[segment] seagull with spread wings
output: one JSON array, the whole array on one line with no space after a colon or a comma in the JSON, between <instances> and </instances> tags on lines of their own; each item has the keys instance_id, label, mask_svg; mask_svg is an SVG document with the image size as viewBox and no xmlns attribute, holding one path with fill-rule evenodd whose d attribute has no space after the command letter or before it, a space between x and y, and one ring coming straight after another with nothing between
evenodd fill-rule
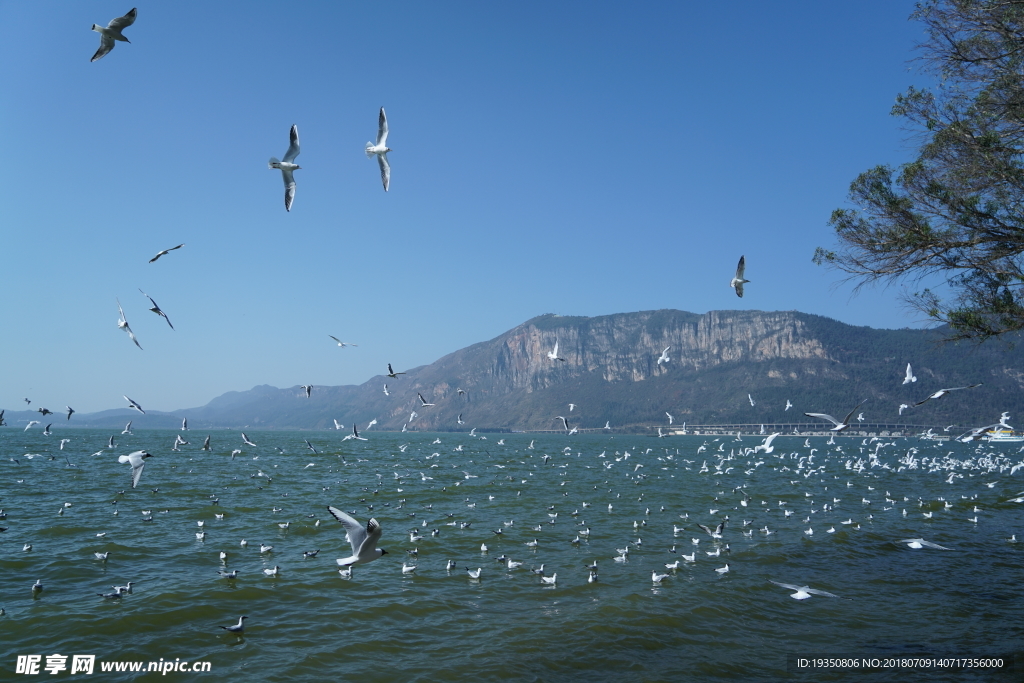
<instances>
[{"instance_id":1,"label":"seagull with spread wings","mask_svg":"<svg viewBox=\"0 0 1024 683\"><path fill-rule=\"evenodd\" d=\"M152 263L158 260L160 257L165 255L174 250L179 249L186 245L183 243L174 247L158 252L153 258L149 260L149 263Z\"/></svg>"},{"instance_id":2,"label":"seagull with spread wings","mask_svg":"<svg viewBox=\"0 0 1024 683\"><path fill-rule=\"evenodd\" d=\"M164 311L162 311L156 302L140 288L139 291L145 296L149 299L153 306L149 310L164 318L168 323L172 330L174 329L169 318Z\"/></svg>"},{"instance_id":3,"label":"seagull with spread wings","mask_svg":"<svg viewBox=\"0 0 1024 683\"><path fill-rule=\"evenodd\" d=\"M388 192L390 181L390 166L386 154L392 150L386 146L388 134L388 125L384 108L380 107L378 122L378 132L375 144L371 142L367 142L365 149L366 157L371 158L376 155L379 164L382 182L385 191Z\"/></svg>"},{"instance_id":4,"label":"seagull with spread wings","mask_svg":"<svg viewBox=\"0 0 1024 683\"><path fill-rule=\"evenodd\" d=\"M662 352L660 357L658 358L657 363L659 365L670 362L670 359L667 352L671 349L671 346L665 348Z\"/></svg>"},{"instance_id":5,"label":"seagull with spread wings","mask_svg":"<svg viewBox=\"0 0 1024 683\"><path fill-rule=\"evenodd\" d=\"M388 365L388 371L387 376L391 378L397 378L397 376L403 374L407 374L404 372L394 372L390 363ZM386 389L386 384L385 387Z\"/></svg>"},{"instance_id":6,"label":"seagull with spread wings","mask_svg":"<svg viewBox=\"0 0 1024 683\"><path fill-rule=\"evenodd\" d=\"M428 403L421 393L418 392L417 394L421 402L422 406L423 407L427 407L436 405L433 403Z\"/></svg>"},{"instance_id":7,"label":"seagull with spread wings","mask_svg":"<svg viewBox=\"0 0 1024 683\"><path fill-rule=\"evenodd\" d=\"M293 162L300 152L300 146L297 125L293 124L290 130L290 145L282 161L272 156L268 163L268 168L281 170L285 189L285 210L290 212L294 199L296 185L292 171L302 168Z\"/></svg>"},{"instance_id":8,"label":"seagull with spread wings","mask_svg":"<svg viewBox=\"0 0 1024 683\"><path fill-rule=\"evenodd\" d=\"M329 335L329 337L336 341L339 347L343 348L347 346L358 346L357 344L344 342L332 335Z\"/></svg>"},{"instance_id":9,"label":"seagull with spread wings","mask_svg":"<svg viewBox=\"0 0 1024 683\"><path fill-rule=\"evenodd\" d=\"M734 278L730 281L730 286L734 288L738 297L743 298L743 285L750 281L745 279L745 256L741 256L739 260Z\"/></svg>"},{"instance_id":10,"label":"seagull with spread wings","mask_svg":"<svg viewBox=\"0 0 1024 683\"><path fill-rule=\"evenodd\" d=\"M132 399L126 396L122 396L129 402L129 407L138 411L143 414L146 412L142 409L141 405Z\"/></svg>"},{"instance_id":11,"label":"seagull with spread wings","mask_svg":"<svg viewBox=\"0 0 1024 683\"><path fill-rule=\"evenodd\" d=\"M928 401L934 399L939 399L945 396L949 393L953 391L968 389L977 387L982 385L982 383L972 384L972 385L942 389L931 394L923 400L915 404L915 406L919 406Z\"/></svg>"},{"instance_id":12,"label":"seagull with spread wings","mask_svg":"<svg viewBox=\"0 0 1024 683\"><path fill-rule=\"evenodd\" d=\"M142 350L142 348L127 322L122 308L121 307L118 299L116 299L120 314L120 318L118 324L119 329L124 329L135 344Z\"/></svg>"},{"instance_id":13,"label":"seagull with spread wings","mask_svg":"<svg viewBox=\"0 0 1024 683\"><path fill-rule=\"evenodd\" d=\"M559 345L557 339L556 340L553 350L547 353L548 358L553 361L563 361L567 360L558 356L558 349Z\"/></svg>"},{"instance_id":14,"label":"seagull with spread wings","mask_svg":"<svg viewBox=\"0 0 1024 683\"><path fill-rule=\"evenodd\" d=\"M114 19L105 27L93 24L91 30L101 34L101 41L98 49L93 56L90 61L94 62L102 58L113 49L115 45L115 41L130 42L122 33L124 29L130 26L135 22L137 15L137 9L133 8L129 12L122 16Z\"/></svg>"},{"instance_id":15,"label":"seagull with spread wings","mask_svg":"<svg viewBox=\"0 0 1024 683\"><path fill-rule=\"evenodd\" d=\"M347 558L340 558L336 560L339 566L343 567L370 562L387 554L386 550L376 547L382 535L382 529L376 519L371 518L365 528L355 519L343 511L333 506L328 506L329 511L345 528L347 537L352 549L352 555Z\"/></svg>"},{"instance_id":16,"label":"seagull with spread wings","mask_svg":"<svg viewBox=\"0 0 1024 683\"><path fill-rule=\"evenodd\" d=\"M154 456L143 450L139 450L126 455L122 455L118 457L119 463L127 463L131 465L132 469L132 488L136 488L139 482L145 466L145 459Z\"/></svg>"},{"instance_id":17,"label":"seagull with spread wings","mask_svg":"<svg viewBox=\"0 0 1024 683\"><path fill-rule=\"evenodd\" d=\"M866 398L856 406L841 422L835 418L827 414L815 413L803 413L807 416L828 420L834 424L834 427L829 430L838 433L850 427L849 422L851 418L860 406L864 404L867 400Z\"/></svg>"}]
</instances>

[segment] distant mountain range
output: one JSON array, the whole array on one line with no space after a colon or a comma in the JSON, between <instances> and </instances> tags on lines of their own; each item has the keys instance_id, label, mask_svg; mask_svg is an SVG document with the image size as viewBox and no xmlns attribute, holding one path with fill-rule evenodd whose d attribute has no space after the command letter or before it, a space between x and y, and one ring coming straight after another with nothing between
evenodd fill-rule
<instances>
[{"instance_id":1,"label":"distant mountain range","mask_svg":"<svg viewBox=\"0 0 1024 683\"><path fill-rule=\"evenodd\" d=\"M121 427L130 419L140 428L177 428L185 416L193 428L250 428L333 429L335 420L347 428L377 419L376 429L456 430L483 429L541 430L561 428L560 415L579 428L601 428L608 422L616 429L667 423L666 411L679 423L699 424L809 422L802 412L822 412L842 417L861 400L869 399L862 409L868 422L974 426L996 421L1004 410L1024 419L1024 351L1000 341L979 345L941 343L942 330L884 330L851 326L828 318L795 312L715 311L700 315L671 309L592 317L538 316L491 340L475 344L393 379L380 375L359 386L315 386L309 399L299 386L281 389L264 385L240 392L227 392L199 408L143 415L125 408L72 417L76 426ZM935 390L978 383L984 386L957 392L898 414L900 403L915 404ZM31 411L7 411L8 424L39 417ZM908 361L919 381L902 384ZM559 360L548 359L557 342ZM657 363L666 347L669 362ZM433 405L424 407L417 393Z\"/></svg>"}]
</instances>

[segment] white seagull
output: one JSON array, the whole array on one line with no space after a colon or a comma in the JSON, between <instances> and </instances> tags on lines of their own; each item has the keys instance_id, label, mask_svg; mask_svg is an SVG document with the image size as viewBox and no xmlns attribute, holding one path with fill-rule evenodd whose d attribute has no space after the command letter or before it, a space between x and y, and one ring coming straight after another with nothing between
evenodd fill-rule
<instances>
[{"instance_id":1,"label":"white seagull","mask_svg":"<svg viewBox=\"0 0 1024 683\"><path fill-rule=\"evenodd\" d=\"M840 432L850 427L849 421L859 407L865 403L868 399L865 399L854 408L841 422L830 415L817 413L803 413L807 416L828 420L836 425L829 431Z\"/></svg>"},{"instance_id":2,"label":"white seagull","mask_svg":"<svg viewBox=\"0 0 1024 683\"><path fill-rule=\"evenodd\" d=\"M423 407L427 407L436 405L433 403L428 403L421 393L418 392L418 396L421 402L422 406Z\"/></svg>"},{"instance_id":3,"label":"white seagull","mask_svg":"<svg viewBox=\"0 0 1024 683\"><path fill-rule=\"evenodd\" d=\"M151 301L152 306L149 310L164 318L173 331L174 328L165 312L161 310L157 303L148 295L140 289L138 290Z\"/></svg>"},{"instance_id":4,"label":"white seagull","mask_svg":"<svg viewBox=\"0 0 1024 683\"><path fill-rule=\"evenodd\" d=\"M145 414L145 412L140 405L135 401L126 396L122 396L130 403L129 407L134 409L138 411L143 414Z\"/></svg>"},{"instance_id":5,"label":"white seagull","mask_svg":"<svg viewBox=\"0 0 1024 683\"><path fill-rule=\"evenodd\" d=\"M913 375L911 365L912 364L908 363L906 368L906 372L905 377L903 381L903 385L905 385L912 382L916 382L917 380L916 376Z\"/></svg>"},{"instance_id":6,"label":"white seagull","mask_svg":"<svg viewBox=\"0 0 1024 683\"><path fill-rule=\"evenodd\" d=\"M293 162L300 152L300 147L297 126L293 124L290 130L290 145L284 157L283 161L279 161L275 156L268 161L268 168L281 170L285 189L285 201L286 211L290 211L294 200L296 184L293 175L293 171L302 168Z\"/></svg>"},{"instance_id":7,"label":"white seagull","mask_svg":"<svg viewBox=\"0 0 1024 683\"><path fill-rule=\"evenodd\" d=\"M979 383L966 386L942 389L931 394L923 400L915 404L917 407L930 400L942 398L950 392L960 390L974 388L982 385L982 383Z\"/></svg>"},{"instance_id":8,"label":"white seagull","mask_svg":"<svg viewBox=\"0 0 1024 683\"><path fill-rule=\"evenodd\" d=\"M553 351L548 352L547 355L548 358L553 361L563 361L567 360L558 356L558 347L559 345L557 340L556 340Z\"/></svg>"},{"instance_id":9,"label":"white seagull","mask_svg":"<svg viewBox=\"0 0 1024 683\"><path fill-rule=\"evenodd\" d=\"M332 506L328 506L329 511L345 528L348 540L352 548L352 555L347 558L340 558L336 560L338 565L343 567L370 562L386 554L385 550L376 547L382 533L381 527L376 519L370 519L364 529L359 522L345 512Z\"/></svg>"},{"instance_id":10,"label":"white seagull","mask_svg":"<svg viewBox=\"0 0 1024 683\"><path fill-rule=\"evenodd\" d=\"M903 539L895 542L898 543L905 543L908 547L912 549L931 548L943 550L953 550L925 540L921 538L917 538L915 539Z\"/></svg>"},{"instance_id":11,"label":"white seagull","mask_svg":"<svg viewBox=\"0 0 1024 683\"><path fill-rule=\"evenodd\" d=\"M120 318L117 324L118 324L119 329L124 329L132 340L141 350L142 348L127 322L124 314L118 299L116 299L120 314Z\"/></svg>"},{"instance_id":12,"label":"white seagull","mask_svg":"<svg viewBox=\"0 0 1024 683\"><path fill-rule=\"evenodd\" d=\"M739 260L734 278L730 281L730 286L734 288L738 297L743 298L743 285L749 282L749 280L744 279L745 269L745 257L741 256Z\"/></svg>"},{"instance_id":13,"label":"white seagull","mask_svg":"<svg viewBox=\"0 0 1024 683\"><path fill-rule=\"evenodd\" d=\"M336 337L329 335L329 337L336 341L339 347L354 346L359 346L356 344L343 342Z\"/></svg>"},{"instance_id":14,"label":"white seagull","mask_svg":"<svg viewBox=\"0 0 1024 683\"><path fill-rule=\"evenodd\" d=\"M132 488L136 488L139 482L145 466L145 459L154 456L143 450L139 450L126 455L122 455L118 457L118 462L123 464L126 463L130 464L132 468Z\"/></svg>"},{"instance_id":15,"label":"white seagull","mask_svg":"<svg viewBox=\"0 0 1024 683\"><path fill-rule=\"evenodd\" d=\"M250 440L245 433L241 433L242 439L245 444L253 447L257 447L257 445Z\"/></svg>"},{"instance_id":16,"label":"white seagull","mask_svg":"<svg viewBox=\"0 0 1024 683\"><path fill-rule=\"evenodd\" d=\"M799 586L777 582L771 579L771 583L795 592L789 596L798 600L808 599L814 595L819 595L827 597L841 597L825 591L810 588L807 586Z\"/></svg>"},{"instance_id":17,"label":"white seagull","mask_svg":"<svg viewBox=\"0 0 1024 683\"><path fill-rule=\"evenodd\" d=\"M229 632L238 633L242 633L244 630L244 620L248 618L247 616L241 616L237 624L230 626L221 626L221 628Z\"/></svg>"},{"instance_id":18,"label":"white seagull","mask_svg":"<svg viewBox=\"0 0 1024 683\"><path fill-rule=\"evenodd\" d=\"M367 439L360 436L357 429L357 425L353 424L353 428L352 434L343 437L342 441L346 441L352 439L362 440L366 441Z\"/></svg>"},{"instance_id":19,"label":"white seagull","mask_svg":"<svg viewBox=\"0 0 1024 683\"><path fill-rule=\"evenodd\" d=\"M658 358L657 363L659 365L670 362L670 359L667 352L671 349L671 346L665 348L662 352L661 356Z\"/></svg>"},{"instance_id":20,"label":"white seagull","mask_svg":"<svg viewBox=\"0 0 1024 683\"><path fill-rule=\"evenodd\" d=\"M137 9L133 8L125 15L111 20L107 26L103 27L93 24L91 30L101 34L101 39L100 46L90 61L94 62L102 58L113 49L116 41L130 42L122 33L123 30L133 24L137 16Z\"/></svg>"},{"instance_id":21,"label":"white seagull","mask_svg":"<svg viewBox=\"0 0 1024 683\"><path fill-rule=\"evenodd\" d=\"M371 158L376 154L379 164L384 191L388 192L390 181L390 167L386 154L392 150L386 146L388 134L388 126L385 111L382 106L379 111L378 126L378 131L376 144L369 142L366 143L365 152L367 157Z\"/></svg>"},{"instance_id":22,"label":"white seagull","mask_svg":"<svg viewBox=\"0 0 1024 683\"><path fill-rule=\"evenodd\" d=\"M179 249L186 245L183 243L174 247L158 252L153 258L149 260L149 263L152 263L158 260L161 256L165 255L174 250Z\"/></svg>"}]
</instances>

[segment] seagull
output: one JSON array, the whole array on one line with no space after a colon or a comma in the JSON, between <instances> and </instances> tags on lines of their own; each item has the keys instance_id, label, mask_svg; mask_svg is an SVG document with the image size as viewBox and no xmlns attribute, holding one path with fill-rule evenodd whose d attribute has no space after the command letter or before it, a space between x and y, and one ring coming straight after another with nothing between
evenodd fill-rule
<instances>
[{"instance_id":1,"label":"seagull","mask_svg":"<svg viewBox=\"0 0 1024 683\"><path fill-rule=\"evenodd\" d=\"M341 441L346 441L352 439L362 440L366 441L367 439L360 436L357 429L357 425L353 424L353 433L344 437Z\"/></svg>"},{"instance_id":2,"label":"seagull","mask_svg":"<svg viewBox=\"0 0 1024 683\"><path fill-rule=\"evenodd\" d=\"M48 436L52 433L49 430L50 426L52 426L52 423L48 424L47 424L42 433L44 436Z\"/></svg>"},{"instance_id":3,"label":"seagull","mask_svg":"<svg viewBox=\"0 0 1024 683\"><path fill-rule=\"evenodd\" d=\"M567 360L558 356L558 341L556 340L553 351L547 353L548 358L553 361L563 361Z\"/></svg>"},{"instance_id":4,"label":"seagull","mask_svg":"<svg viewBox=\"0 0 1024 683\"><path fill-rule=\"evenodd\" d=\"M403 374L407 374L404 372L394 372L390 363L388 365L388 372L387 376L391 378L397 378L397 376ZM386 390L386 384L385 387Z\"/></svg>"},{"instance_id":5,"label":"seagull","mask_svg":"<svg viewBox=\"0 0 1024 683\"><path fill-rule=\"evenodd\" d=\"M367 142L365 149L366 157L371 158L377 154L384 190L387 192L389 188L390 178L390 166L387 159L386 154L392 150L386 147L386 142L388 134L388 126L385 111L382 106L379 111L377 140L375 145L371 142Z\"/></svg>"},{"instance_id":6,"label":"seagull","mask_svg":"<svg viewBox=\"0 0 1024 683\"><path fill-rule=\"evenodd\" d=\"M421 393L418 392L418 396L422 404L422 407L427 407L436 405L433 403L428 403Z\"/></svg>"},{"instance_id":7,"label":"seagull","mask_svg":"<svg viewBox=\"0 0 1024 683\"><path fill-rule=\"evenodd\" d=\"M385 550L376 547L382 533L381 527L376 519L371 518L364 529L357 520L341 510L331 506L327 506L329 511L345 528L347 536L352 548L352 555L347 558L340 558L336 560L338 565L343 567L370 562L386 554Z\"/></svg>"},{"instance_id":8,"label":"seagull","mask_svg":"<svg viewBox=\"0 0 1024 683\"><path fill-rule=\"evenodd\" d=\"M240 633L244 632L244 620L248 618L247 616L241 616L237 624L230 626L221 626L221 628L229 632L236 633Z\"/></svg>"},{"instance_id":9,"label":"seagull","mask_svg":"<svg viewBox=\"0 0 1024 683\"><path fill-rule=\"evenodd\" d=\"M722 533L726 525L727 520L723 520L713 529L705 525L698 523L697 526L706 532L713 538L718 539L722 538Z\"/></svg>"},{"instance_id":10,"label":"seagull","mask_svg":"<svg viewBox=\"0 0 1024 683\"><path fill-rule=\"evenodd\" d=\"M117 324L120 329L124 329L135 344L142 350L142 348L127 322L124 314L118 300L116 298L120 314L120 318Z\"/></svg>"},{"instance_id":11,"label":"seagull","mask_svg":"<svg viewBox=\"0 0 1024 683\"><path fill-rule=\"evenodd\" d=\"M131 429L131 427L132 421L129 421L125 428L122 432L122 436L124 434L132 434Z\"/></svg>"},{"instance_id":12,"label":"seagull","mask_svg":"<svg viewBox=\"0 0 1024 683\"><path fill-rule=\"evenodd\" d=\"M149 263L152 263L158 260L161 256L165 255L174 250L179 249L185 245L183 243L174 247L164 250L163 250L156 254L153 258L149 260Z\"/></svg>"},{"instance_id":13,"label":"seagull","mask_svg":"<svg viewBox=\"0 0 1024 683\"><path fill-rule=\"evenodd\" d=\"M383 391L386 396L390 396L387 386L386 382L384 385ZM389 367L390 369L390 364ZM400 373L403 374L405 373Z\"/></svg>"},{"instance_id":14,"label":"seagull","mask_svg":"<svg viewBox=\"0 0 1024 683\"><path fill-rule=\"evenodd\" d=\"M745 257L741 256L739 260L734 278L730 281L730 286L734 288L738 297L742 298L743 294L743 285L750 281L744 279L745 267Z\"/></svg>"},{"instance_id":15,"label":"seagull","mask_svg":"<svg viewBox=\"0 0 1024 683\"><path fill-rule=\"evenodd\" d=\"M70 420L71 415L77 412L73 410L70 406L66 406L67 416L67 420ZM1 418L3 416L1 415L0 415Z\"/></svg>"},{"instance_id":16,"label":"seagull","mask_svg":"<svg viewBox=\"0 0 1024 683\"><path fill-rule=\"evenodd\" d=\"M300 388L304 391L307 398L310 398L311 394L311 391L313 387L312 385L301 385L302 386Z\"/></svg>"},{"instance_id":17,"label":"seagull","mask_svg":"<svg viewBox=\"0 0 1024 683\"><path fill-rule=\"evenodd\" d=\"M113 49L116 41L130 42L122 33L123 30L133 24L137 16L137 9L133 8L125 15L111 20L107 26L103 27L93 24L91 30L101 34L101 39L100 46L90 61L94 62L102 58Z\"/></svg>"},{"instance_id":18,"label":"seagull","mask_svg":"<svg viewBox=\"0 0 1024 683\"><path fill-rule=\"evenodd\" d=\"M290 145L285 155L283 161L279 161L276 157L271 157L268 163L268 168L281 170L284 183L286 189L285 194L285 203L286 211L290 211L295 195L295 181L293 175L293 171L302 167L292 162L300 154L300 147L297 126L293 124L290 130Z\"/></svg>"},{"instance_id":19,"label":"seagull","mask_svg":"<svg viewBox=\"0 0 1024 683\"><path fill-rule=\"evenodd\" d=\"M235 570L228 572L222 570L218 570L219 575L227 579L235 579L238 577L239 571Z\"/></svg>"},{"instance_id":20,"label":"seagull","mask_svg":"<svg viewBox=\"0 0 1024 683\"><path fill-rule=\"evenodd\" d=\"M665 348L662 352L660 357L658 358L657 363L659 365L670 362L670 359L667 352L671 349L671 346Z\"/></svg>"},{"instance_id":21,"label":"seagull","mask_svg":"<svg viewBox=\"0 0 1024 683\"><path fill-rule=\"evenodd\" d=\"M553 573L550 577L544 576L540 576L541 582L546 585L555 585L557 581L557 573Z\"/></svg>"},{"instance_id":22,"label":"seagull","mask_svg":"<svg viewBox=\"0 0 1024 683\"><path fill-rule=\"evenodd\" d=\"M814 595L819 595L827 597L841 597L825 591L810 588L807 586L799 586L782 583L773 580L770 582L786 589L796 591L789 596L798 600L808 599Z\"/></svg>"},{"instance_id":23,"label":"seagull","mask_svg":"<svg viewBox=\"0 0 1024 683\"><path fill-rule=\"evenodd\" d=\"M904 539L895 542L898 543L906 543L910 549L920 549L925 547L943 550L953 550L934 543L926 541L920 538L914 539Z\"/></svg>"},{"instance_id":24,"label":"seagull","mask_svg":"<svg viewBox=\"0 0 1024 683\"><path fill-rule=\"evenodd\" d=\"M143 292L140 287L139 291L150 300L154 307L148 309L160 316L165 318L172 330L174 329L166 313L162 311L153 299Z\"/></svg>"},{"instance_id":25,"label":"seagull","mask_svg":"<svg viewBox=\"0 0 1024 683\"><path fill-rule=\"evenodd\" d=\"M128 455L122 455L118 457L118 462L123 464L128 462L132 468L132 488L136 488L138 484L145 466L145 459L154 456L143 450L133 452Z\"/></svg>"},{"instance_id":26,"label":"seagull","mask_svg":"<svg viewBox=\"0 0 1024 683\"><path fill-rule=\"evenodd\" d=\"M841 422L829 415L817 413L803 413L807 416L828 420L835 425L835 426L829 430L837 433L849 428L849 421L859 407L865 403L867 399L860 402Z\"/></svg>"},{"instance_id":27,"label":"seagull","mask_svg":"<svg viewBox=\"0 0 1024 683\"><path fill-rule=\"evenodd\" d=\"M754 407L756 404L754 400L752 398L751 394L748 393L748 400L750 403L751 407Z\"/></svg>"},{"instance_id":28,"label":"seagull","mask_svg":"<svg viewBox=\"0 0 1024 683\"><path fill-rule=\"evenodd\" d=\"M656 570L652 572L652 583L660 584L665 578L669 578L671 574L658 574ZM678 566L678 561L674 564ZM672 568L678 568L677 567L670 567Z\"/></svg>"},{"instance_id":29,"label":"seagull","mask_svg":"<svg viewBox=\"0 0 1024 683\"><path fill-rule=\"evenodd\" d=\"M476 570L472 570L467 567L466 569L470 578L473 579L480 579L482 572L482 568L477 568Z\"/></svg>"},{"instance_id":30,"label":"seagull","mask_svg":"<svg viewBox=\"0 0 1024 683\"><path fill-rule=\"evenodd\" d=\"M129 407L134 409L138 411L143 414L145 414L145 412L139 404L133 400L126 396L122 396L130 403Z\"/></svg>"},{"instance_id":31,"label":"seagull","mask_svg":"<svg viewBox=\"0 0 1024 683\"><path fill-rule=\"evenodd\" d=\"M565 430L568 431L569 427L566 418L563 416L556 416L555 420L556 419L558 419L562 420Z\"/></svg>"},{"instance_id":32,"label":"seagull","mask_svg":"<svg viewBox=\"0 0 1024 683\"><path fill-rule=\"evenodd\" d=\"M789 410L789 409L793 407L792 403L787 398L786 405L784 412Z\"/></svg>"},{"instance_id":33,"label":"seagull","mask_svg":"<svg viewBox=\"0 0 1024 683\"><path fill-rule=\"evenodd\" d=\"M343 342L336 337L329 335L329 337L333 339L337 342L338 346L343 348L347 346L359 346L356 344Z\"/></svg>"},{"instance_id":34,"label":"seagull","mask_svg":"<svg viewBox=\"0 0 1024 683\"><path fill-rule=\"evenodd\" d=\"M241 433L242 439L245 444L253 447L257 447L257 445L250 440L245 433Z\"/></svg>"},{"instance_id":35,"label":"seagull","mask_svg":"<svg viewBox=\"0 0 1024 683\"><path fill-rule=\"evenodd\" d=\"M720 568L716 568L715 571L720 574L728 573L730 569L728 563L726 563L724 567Z\"/></svg>"},{"instance_id":36,"label":"seagull","mask_svg":"<svg viewBox=\"0 0 1024 683\"><path fill-rule=\"evenodd\" d=\"M916 376L913 375L911 365L909 362L907 365L905 377L903 381L903 385L905 385L912 382L916 382L917 380Z\"/></svg>"},{"instance_id":37,"label":"seagull","mask_svg":"<svg viewBox=\"0 0 1024 683\"><path fill-rule=\"evenodd\" d=\"M263 573L268 576L278 576L279 572L279 566L275 565L275 567L271 569L269 568L263 569Z\"/></svg>"},{"instance_id":38,"label":"seagull","mask_svg":"<svg viewBox=\"0 0 1024 683\"><path fill-rule=\"evenodd\" d=\"M982 383L979 383L966 386L942 389L931 394L923 400L915 404L915 406L919 406L928 401L934 399L938 399L943 397L947 394L952 391L974 388L982 385Z\"/></svg>"},{"instance_id":39,"label":"seagull","mask_svg":"<svg viewBox=\"0 0 1024 683\"><path fill-rule=\"evenodd\" d=\"M909 404L901 403L899 407L899 415L903 415L902 414L905 409L909 409L911 407Z\"/></svg>"}]
</instances>

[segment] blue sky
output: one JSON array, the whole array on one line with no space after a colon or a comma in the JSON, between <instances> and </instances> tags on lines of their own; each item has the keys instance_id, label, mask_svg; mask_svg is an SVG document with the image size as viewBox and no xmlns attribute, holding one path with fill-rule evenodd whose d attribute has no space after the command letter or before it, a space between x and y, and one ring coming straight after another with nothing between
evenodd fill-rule
<instances>
[{"instance_id":1,"label":"blue sky","mask_svg":"<svg viewBox=\"0 0 1024 683\"><path fill-rule=\"evenodd\" d=\"M157 411L197 406L226 391L273 385L361 383L393 363L398 370L422 365L544 313L589 316L669 307L698 313L723 309L798 310L874 327L921 326L897 301L898 289L833 287L839 275L811 264L814 247L834 245L827 221L857 174L879 163L899 164L913 157L911 135L888 113L897 93L928 81L912 60L923 28L908 19L914 3L900 0L847 3L493 3L173 2L139 6L137 21L107 57L90 64L100 38L88 28L125 13L132 6L110 2L7 2L0 3L0 22L11 29L0 45L0 119L5 135L0 226L1 335L0 408L71 406L82 412L123 406L122 393ZM280 172L267 169L267 159L284 155L293 122L302 140L294 210L285 213ZM363 147L375 134L378 107L388 110L393 181L387 194ZM746 254L749 283L742 301L727 287L739 255ZM117 296L145 351L139 351L117 327ZM167 312L176 330L150 312L141 287ZM149 265L154 253L182 242L187 246ZM328 334L360 345L340 350Z\"/></svg>"}]
</instances>

